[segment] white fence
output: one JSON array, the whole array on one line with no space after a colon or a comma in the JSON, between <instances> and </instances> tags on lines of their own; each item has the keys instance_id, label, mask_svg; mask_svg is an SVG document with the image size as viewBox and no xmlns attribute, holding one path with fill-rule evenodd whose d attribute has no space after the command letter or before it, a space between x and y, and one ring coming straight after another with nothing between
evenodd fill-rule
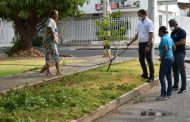
<instances>
[{"instance_id":1,"label":"white fence","mask_svg":"<svg viewBox=\"0 0 190 122\"><path fill-rule=\"evenodd\" d=\"M14 35L14 29L12 23L13 22L2 21L4 20L0 19L0 47L7 47L11 46L13 41Z\"/></svg>"},{"instance_id":2,"label":"white fence","mask_svg":"<svg viewBox=\"0 0 190 122\"><path fill-rule=\"evenodd\" d=\"M62 45L71 46L77 46L96 45L102 45L102 41L98 39L97 35L96 34L97 31L96 22L99 19L92 19L74 20L73 18L69 18L64 21L59 23L58 27L61 27L58 29L64 28L64 31L61 37L61 39ZM12 22L2 21L2 19L0 19L0 47L11 46L12 46L14 37L14 30ZM136 33L136 30L138 21L136 17L123 17L119 19L112 19L112 21L114 21L119 25L120 22L124 22L127 27L126 31L124 35L125 36L129 38L133 37ZM183 17L179 16L181 17L176 17L176 19L179 23L179 26L186 30L187 34L187 43L190 43L190 22L189 24L190 18L188 17ZM160 38L158 36L156 43L159 43ZM117 43L122 45L124 41Z\"/></svg>"},{"instance_id":3,"label":"white fence","mask_svg":"<svg viewBox=\"0 0 190 122\"><path fill-rule=\"evenodd\" d=\"M91 19L79 20L75 20L70 18L70 19L65 20L63 23L59 23L58 27L64 28L64 32L62 36L61 37L61 43L62 45L71 46L75 45L79 46L84 45L97 45L102 44L102 40L99 40L96 34L98 28L96 26L96 21L100 19ZM136 17L121 17L123 18L115 19L110 20L115 22L113 23L116 23L116 27L119 27L121 23L121 22L125 24L126 28L125 34L123 36L130 38L134 36L136 33L136 29L138 21Z\"/></svg>"}]
</instances>

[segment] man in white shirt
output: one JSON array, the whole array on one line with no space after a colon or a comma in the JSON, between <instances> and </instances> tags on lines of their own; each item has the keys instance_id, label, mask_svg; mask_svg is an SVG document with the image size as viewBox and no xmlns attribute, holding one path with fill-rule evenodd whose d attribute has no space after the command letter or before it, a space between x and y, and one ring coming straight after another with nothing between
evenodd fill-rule
<instances>
[{"instance_id":1,"label":"man in white shirt","mask_svg":"<svg viewBox=\"0 0 190 122\"><path fill-rule=\"evenodd\" d=\"M152 56L152 46L153 32L154 28L153 26L153 22L149 19L145 10L142 9L137 12L140 21L137 28L137 33L130 43L129 42L128 46L132 44L134 41L138 39L139 41L139 50L138 48L139 56L139 62L140 62L143 73L141 76L146 79L148 79L147 82L150 82L154 80L154 68ZM149 67L149 78L148 75L147 66L145 60L145 58L147 62Z\"/></svg>"}]
</instances>

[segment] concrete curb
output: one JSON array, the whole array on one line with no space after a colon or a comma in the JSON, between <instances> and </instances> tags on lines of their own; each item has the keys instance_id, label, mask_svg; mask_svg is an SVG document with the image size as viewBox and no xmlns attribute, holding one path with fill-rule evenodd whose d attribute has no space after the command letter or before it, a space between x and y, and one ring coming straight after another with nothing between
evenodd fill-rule
<instances>
[{"instance_id":1,"label":"concrete curb","mask_svg":"<svg viewBox=\"0 0 190 122\"><path fill-rule=\"evenodd\" d=\"M87 115L81 118L76 120L72 120L71 122L91 122L101 117L102 117L108 113L112 111L120 106L124 104L130 100L145 93L146 92L147 92L153 87L159 84L159 79L158 78L154 80L156 81L150 83L146 83L125 94L118 98L103 106L94 111Z\"/></svg>"}]
</instances>

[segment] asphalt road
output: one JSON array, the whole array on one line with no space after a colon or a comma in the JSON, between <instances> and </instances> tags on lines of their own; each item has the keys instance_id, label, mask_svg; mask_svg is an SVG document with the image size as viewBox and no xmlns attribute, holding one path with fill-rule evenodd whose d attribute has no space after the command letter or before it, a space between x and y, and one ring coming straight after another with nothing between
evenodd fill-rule
<instances>
[{"instance_id":1,"label":"asphalt road","mask_svg":"<svg viewBox=\"0 0 190 122\"><path fill-rule=\"evenodd\" d=\"M71 48L66 49L64 48L59 48L59 53L62 54L67 55L71 55L75 57L87 57L92 56L103 55L103 50L101 49L97 50L97 49L92 50L94 49L86 50L78 50ZM127 50L123 53L121 53L123 54L119 56L124 57L138 57L138 53L137 49L131 49ZM6 49L7 48L0 48L0 55L2 55ZM190 58L190 50L187 50L186 53L186 57ZM118 50L117 49L116 54L119 54L124 51L125 50ZM155 50L155 56L158 56L158 50ZM44 52L44 49L43 48L39 48L40 51ZM114 52L112 49L112 54L114 54Z\"/></svg>"},{"instance_id":2,"label":"asphalt road","mask_svg":"<svg viewBox=\"0 0 190 122\"><path fill-rule=\"evenodd\" d=\"M85 57L92 56L103 55L103 50L60 50L60 52L59 50L60 54L72 55L76 57ZM135 50L128 50L124 52L121 56L122 57L136 57L138 56L138 52ZM118 50L117 49L116 54L120 54L123 50ZM112 54L114 54L114 52L112 49Z\"/></svg>"},{"instance_id":3,"label":"asphalt road","mask_svg":"<svg viewBox=\"0 0 190 122\"><path fill-rule=\"evenodd\" d=\"M92 56L103 55L103 50L71 50L59 49L59 52L60 54L71 55L75 57L85 57ZM138 51L135 49L133 50L129 49L131 50L127 50L120 56L123 57L138 57ZM190 58L190 50L187 50L186 57ZM155 50L155 56L158 56L158 50ZM120 50L116 51L117 53L118 54L119 54L124 50ZM112 49L112 54L114 54L114 52Z\"/></svg>"}]
</instances>

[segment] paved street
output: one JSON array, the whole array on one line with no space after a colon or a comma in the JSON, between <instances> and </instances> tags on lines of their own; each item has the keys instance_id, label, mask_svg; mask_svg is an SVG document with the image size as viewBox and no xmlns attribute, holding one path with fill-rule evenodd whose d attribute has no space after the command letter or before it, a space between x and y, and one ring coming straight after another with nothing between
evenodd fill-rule
<instances>
[{"instance_id":1,"label":"paved street","mask_svg":"<svg viewBox=\"0 0 190 122\"><path fill-rule=\"evenodd\" d=\"M103 55L103 50L100 46L96 47L69 47L65 47L59 46L61 47L58 47L60 55L61 54L68 55L72 55L74 57L85 57L94 56ZM129 49L128 49L123 53L122 53L123 54L119 56L122 57L138 57L138 51L137 46L133 47L129 47ZM127 47L123 47L118 50L116 50L116 54L119 54L125 50L126 48ZM189 48L185 51L187 52L186 55L187 58L190 58L190 48L188 47ZM158 56L158 51L159 50L155 49L155 57ZM44 49L42 48L38 48L39 50L43 52ZM112 54L114 54L114 50L112 48Z\"/></svg>"},{"instance_id":2,"label":"paved street","mask_svg":"<svg viewBox=\"0 0 190 122\"><path fill-rule=\"evenodd\" d=\"M58 47L60 55L61 54L68 55L72 55L74 57L87 57L94 56L103 55L103 49L99 47L98 48L88 47L65 47L61 46L59 47ZM138 57L138 53L137 46L133 47L131 47L127 50L121 55L119 56L122 57ZM5 48L4 48L0 47L0 56L4 54L2 53L7 49ZM186 49L187 54L186 52L186 57L189 58L190 58L190 53L189 46L187 51ZM116 54L119 54L125 50L125 48L121 48L123 49L116 50ZM158 56L158 51L156 48L155 52L155 56ZM41 51L44 52L44 48L37 48ZM112 51L112 55L114 53L113 49Z\"/></svg>"},{"instance_id":3,"label":"paved street","mask_svg":"<svg viewBox=\"0 0 190 122\"><path fill-rule=\"evenodd\" d=\"M160 95L160 86L157 86L152 89L145 95L133 100L126 104L120 107L104 117L97 120L94 122L190 122L190 89L190 64L187 64L187 88L187 92L183 94L177 94L177 92L173 92L173 97L165 101L156 101L155 98L156 97Z\"/></svg>"}]
</instances>

